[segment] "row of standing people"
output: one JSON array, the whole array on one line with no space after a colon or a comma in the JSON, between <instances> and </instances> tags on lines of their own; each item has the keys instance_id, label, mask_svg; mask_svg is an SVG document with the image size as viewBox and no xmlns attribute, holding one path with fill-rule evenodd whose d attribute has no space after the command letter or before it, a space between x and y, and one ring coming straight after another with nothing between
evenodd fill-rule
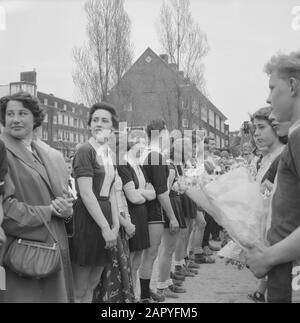
<instances>
[{"instance_id":1,"label":"row of standing people","mask_svg":"<svg viewBox=\"0 0 300 323\"><path fill-rule=\"evenodd\" d=\"M51 236L40 217L47 221L58 242L62 270L50 276L39 280L21 277L7 267L6 290L0 292L1 302L85 302L98 301L133 302L136 296L135 290L138 272L140 280L140 292L142 301L162 300L166 297L176 297L175 293L185 291L178 285L182 285L171 272L172 256L174 252L178 271L183 269L187 251L188 238L192 227L190 219L202 217L191 201L176 192L171 188L182 171L181 165L165 164L158 143L162 136L169 136L163 120L154 121L148 127L148 132L159 130L160 135L152 141L144 165L140 165L137 156L145 147L139 137L136 142L129 142L130 149L125 155L126 163L115 167L106 140L117 126L117 116L113 107L107 104L96 104L91 108L88 124L92 135L88 142L81 146L74 157L73 168L77 196L75 202L67 189L68 174L62 156L56 151L39 140L37 132L44 118L44 112L40 107L37 99L26 93L20 93L1 99L1 121L6 131L0 136L7 149L7 164L0 179L4 213L3 228L8 239L3 250L15 239L27 239L51 244ZM158 294L151 290L150 285L154 262L158 256L159 265ZM66 224L73 214L73 236L68 239ZM178 242L180 235L184 240L184 244ZM173 155L176 154L176 144L173 145ZM160 162L154 165L150 162L154 159ZM180 229L185 230L185 234L180 234ZM186 234L188 222L189 234Z\"/></svg>"}]
</instances>

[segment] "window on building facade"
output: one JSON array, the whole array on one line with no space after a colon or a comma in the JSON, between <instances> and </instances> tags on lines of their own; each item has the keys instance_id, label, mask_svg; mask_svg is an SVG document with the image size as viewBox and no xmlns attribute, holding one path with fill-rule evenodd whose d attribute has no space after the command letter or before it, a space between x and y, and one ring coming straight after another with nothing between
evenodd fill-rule
<instances>
[{"instance_id":1,"label":"window on building facade","mask_svg":"<svg viewBox=\"0 0 300 323\"><path fill-rule=\"evenodd\" d=\"M77 128L78 126L78 119L75 118L74 121L74 127Z\"/></svg>"},{"instance_id":2,"label":"window on building facade","mask_svg":"<svg viewBox=\"0 0 300 323\"><path fill-rule=\"evenodd\" d=\"M188 102L188 100L186 99L182 99L182 110L187 110L189 105Z\"/></svg>"},{"instance_id":3,"label":"window on building facade","mask_svg":"<svg viewBox=\"0 0 300 323\"><path fill-rule=\"evenodd\" d=\"M185 103L183 99L181 102L181 110L184 110L185 108Z\"/></svg>"},{"instance_id":4,"label":"window on building facade","mask_svg":"<svg viewBox=\"0 0 300 323\"><path fill-rule=\"evenodd\" d=\"M21 87L18 83L18 85L11 85L10 88L10 94L14 94L19 92L21 91Z\"/></svg>"},{"instance_id":5,"label":"window on building facade","mask_svg":"<svg viewBox=\"0 0 300 323\"><path fill-rule=\"evenodd\" d=\"M214 115L214 111L213 111L209 109L209 124L213 127L215 127Z\"/></svg>"},{"instance_id":6,"label":"window on building facade","mask_svg":"<svg viewBox=\"0 0 300 323\"><path fill-rule=\"evenodd\" d=\"M206 106L204 104L201 108L201 118L203 121L208 122L208 111Z\"/></svg>"},{"instance_id":7,"label":"window on building facade","mask_svg":"<svg viewBox=\"0 0 300 323\"><path fill-rule=\"evenodd\" d=\"M59 125L63 125L63 115L59 113L58 116L58 123Z\"/></svg>"},{"instance_id":8,"label":"window on building facade","mask_svg":"<svg viewBox=\"0 0 300 323\"><path fill-rule=\"evenodd\" d=\"M31 94L31 95L35 95L35 86L30 84L23 83L19 83L17 84L11 84L10 87L10 93L11 95L19 92L27 92Z\"/></svg>"},{"instance_id":9,"label":"window on building facade","mask_svg":"<svg viewBox=\"0 0 300 323\"><path fill-rule=\"evenodd\" d=\"M224 129L225 129L224 125L224 121L222 119L221 124L221 132L224 133Z\"/></svg>"},{"instance_id":10,"label":"window on building facade","mask_svg":"<svg viewBox=\"0 0 300 323\"><path fill-rule=\"evenodd\" d=\"M56 142L57 142L58 138L58 133L57 129L53 131L53 141Z\"/></svg>"},{"instance_id":11,"label":"window on building facade","mask_svg":"<svg viewBox=\"0 0 300 323\"><path fill-rule=\"evenodd\" d=\"M56 126L57 122L57 115L53 115L53 124L55 124Z\"/></svg>"},{"instance_id":12,"label":"window on building facade","mask_svg":"<svg viewBox=\"0 0 300 323\"><path fill-rule=\"evenodd\" d=\"M58 131L58 136L57 137L58 141L59 141L63 140L63 132L60 128Z\"/></svg>"},{"instance_id":13,"label":"window on building facade","mask_svg":"<svg viewBox=\"0 0 300 323\"><path fill-rule=\"evenodd\" d=\"M74 142L77 143L77 133L74 133L73 138L74 138Z\"/></svg>"},{"instance_id":14,"label":"window on building facade","mask_svg":"<svg viewBox=\"0 0 300 323\"><path fill-rule=\"evenodd\" d=\"M46 98L44 98L44 105L48 105L48 99Z\"/></svg>"},{"instance_id":15,"label":"window on building facade","mask_svg":"<svg viewBox=\"0 0 300 323\"><path fill-rule=\"evenodd\" d=\"M130 112L134 111L133 110L133 108L132 103L129 103L127 107L127 111Z\"/></svg>"},{"instance_id":16,"label":"window on building facade","mask_svg":"<svg viewBox=\"0 0 300 323\"><path fill-rule=\"evenodd\" d=\"M48 114L49 113L45 112L45 116L44 121L46 123L48 123Z\"/></svg>"},{"instance_id":17,"label":"window on building facade","mask_svg":"<svg viewBox=\"0 0 300 323\"><path fill-rule=\"evenodd\" d=\"M187 128L188 128L189 124L188 120L186 119L182 119L182 127Z\"/></svg>"},{"instance_id":18,"label":"window on building facade","mask_svg":"<svg viewBox=\"0 0 300 323\"><path fill-rule=\"evenodd\" d=\"M67 105L65 103L63 106L63 110L66 111L67 111Z\"/></svg>"},{"instance_id":19,"label":"window on building facade","mask_svg":"<svg viewBox=\"0 0 300 323\"><path fill-rule=\"evenodd\" d=\"M70 132L70 142L74 142L74 133L72 132Z\"/></svg>"},{"instance_id":20,"label":"window on building facade","mask_svg":"<svg viewBox=\"0 0 300 323\"><path fill-rule=\"evenodd\" d=\"M220 137L217 135L215 139L216 139L216 144L217 148L220 148Z\"/></svg>"},{"instance_id":21,"label":"window on building facade","mask_svg":"<svg viewBox=\"0 0 300 323\"><path fill-rule=\"evenodd\" d=\"M69 125L70 127L74 127L74 119L71 115L69 118Z\"/></svg>"},{"instance_id":22,"label":"window on building facade","mask_svg":"<svg viewBox=\"0 0 300 323\"><path fill-rule=\"evenodd\" d=\"M58 108L58 104L55 100L54 102L54 107L57 108Z\"/></svg>"},{"instance_id":23,"label":"window on building facade","mask_svg":"<svg viewBox=\"0 0 300 323\"><path fill-rule=\"evenodd\" d=\"M221 127L220 122L220 118L217 114L216 117L216 129L219 130L220 130L220 125Z\"/></svg>"},{"instance_id":24,"label":"window on building facade","mask_svg":"<svg viewBox=\"0 0 300 323\"><path fill-rule=\"evenodd\" d=\"M152 61L152 58L149 56L147 56L145 60L148 64L149 63Z\"/></svg>"},{"instance_id":25,"label":"window on building facade","mask_svg":"<svg viewBox=\"0 0 300 323\"><path fill-rule=\"evenodd\" d=\"M192 105L192 112L194 116L198 117L199 115L199 111L198 102L195 100L193 100Z\"/></svg>"},{"instance_id":26,"label":"window on building facade","mask_svg":"<svg viewBox=\"0 0 300 323\"><path fill-rule=\"evenodd\" d=\"M74 107L72 107L72 113L76 113L76 108Z\"/></svg>"},{"instance_id":27,"label":"window on building facade","mask_svg":"<svg viewBox=\"0 0 300 323\"><path fill-rule=\"evenodd\" d=\"M64 124L65 126L69 126L69 116L68 115L64 115Z\"/></svg>"}]
</instances>

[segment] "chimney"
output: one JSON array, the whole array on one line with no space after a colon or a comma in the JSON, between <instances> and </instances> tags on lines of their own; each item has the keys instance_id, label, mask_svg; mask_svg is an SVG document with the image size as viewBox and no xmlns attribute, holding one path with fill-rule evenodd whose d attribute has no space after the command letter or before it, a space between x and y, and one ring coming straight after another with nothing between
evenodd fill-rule
<instances>
[{"instance_id":1,"label":"chimney","mask_svg":"<svg viewBox=\"0 0 300 323\"><path fill-rule=\"evenodd\" d=\"M160 58L166 62L167 64L169 60L169 58L167 54L166 54L162 54L161 53Z\"/></svg>"}]
</instances>

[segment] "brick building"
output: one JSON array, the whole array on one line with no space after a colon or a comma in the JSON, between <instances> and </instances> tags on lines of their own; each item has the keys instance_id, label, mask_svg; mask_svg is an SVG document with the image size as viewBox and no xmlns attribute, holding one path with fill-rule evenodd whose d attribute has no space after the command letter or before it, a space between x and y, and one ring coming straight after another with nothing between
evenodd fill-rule
<instances>
[{"instance_id":1,"label":"brick building","mask_svg":"<svg viewBox=\"0 0 300 323\"><path fill-rule=\"evenodd\" d=\"M83 143L88 139L89 134L87 129L87 125L89 109L83 105L81 105L56 97L52 94L46 94L41 92L37 92L37 96L46 113L46 117L42 126L42 139L52 147L62 152L66 156L74 155L76 144Z\"/></svg>"},{"instance_id":2,"label":"brick building","mask_svg":"<svg viewBox=\"0 0 300 323\"><path fill-rule=\"evenodd\" d=\"M229 146L229 127L225 122L228 118L207 98L199 90L190 80L184 77L184 73L178 69L176 64L169 64L167 55L158 55L152 50L149 47L125 74L117 85L112 88L109 94L109 101L114 104L117 109L121 121L126 121L129 126L144 126L151 120L157 118L162 118L167 122L169 130L178 129L182 130L189 129L202 129L206 131L207 136L214 136L218 148Z\"/></svg>"},{"instance_id":3,"label":"brick building","mask_svg":"<svg viewBox=\"0 0 300 323\"><path fill-rule=\"evenodd\" d=\"M35 96L37 96L46 114L46 116L41 128L41 136L42 140L54 148L62 152L66 156L70 156L75 152L75 148L77 144L85 142L88 138L89 134L87 124L89 109L83 105L74 103L57 97L52 94L48 94L37 91L36 74L35 70L30 72L21 73L21 77L19 82L11 82L6 88L2 87L1 96L12 94L22 91L28 92Z\"/></svg>"}]
</instances>

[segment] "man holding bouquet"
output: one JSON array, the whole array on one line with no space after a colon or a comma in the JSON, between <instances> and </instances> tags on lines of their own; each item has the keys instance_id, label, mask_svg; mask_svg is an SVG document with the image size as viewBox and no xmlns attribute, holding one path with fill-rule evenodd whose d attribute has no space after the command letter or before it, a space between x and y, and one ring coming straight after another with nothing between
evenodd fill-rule
<instances>
[{"instance_id":1,"label":"man holding bouquet","mask_svg":"<svg viewBox=\"0 0 300 323\"><path fill-rule=\"evenodd\" d=\"M292 125L289 132L288 144L282 154L278 169L278 180L272 203L272 220L271 227L268 233L268 241L272 247L251 247L247 257L247 264L256 277L261 278L268 275L268 302L277 303L288 303L292 301L292 262L300 257L300 152L300 52L283 55L274 56L266 66L266 71L270 78L269 86L270 88L270 94L267 102L272 105L274 115L278 122L282 122L291 121Z\"/></svg>"}]
</instances>

